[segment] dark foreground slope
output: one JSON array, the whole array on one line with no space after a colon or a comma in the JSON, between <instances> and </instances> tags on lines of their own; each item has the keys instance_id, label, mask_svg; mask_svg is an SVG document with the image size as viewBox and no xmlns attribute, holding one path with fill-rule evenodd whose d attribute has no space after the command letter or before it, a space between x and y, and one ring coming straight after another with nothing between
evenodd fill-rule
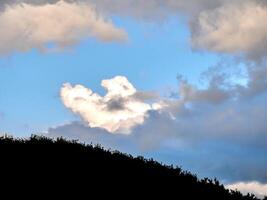
<instances>
[{"instance_id":1,"label":"dark foreground slope","mask_svg":"<svg viewBox=\"0 0 267 200\"><path fill-rule=\"evenodd\" d=\"M235 200L248 200L257 199L252 195L243 196L240 192L226 190L218 181L209 179L199 180L196 176L177 168L162 165L152 160L146 160L141 157L136 158L117 152L113 152L107 151L98 146L85 145L72 141L67 141L63 139L52 140L44 137L34 136L26 140L20 140L9 138L0 138L1 183L11 184L10 187L14 187L14 183L18 187L26 185L31 188L47 188L51 187L62 188L65 194L75 191L80 194L91 194L115 196L121 196L126 193L125 200L133 196L141 198L147 196L152 198L164 195L164 199L192 199Z\"/></svg>"}]
</instances>

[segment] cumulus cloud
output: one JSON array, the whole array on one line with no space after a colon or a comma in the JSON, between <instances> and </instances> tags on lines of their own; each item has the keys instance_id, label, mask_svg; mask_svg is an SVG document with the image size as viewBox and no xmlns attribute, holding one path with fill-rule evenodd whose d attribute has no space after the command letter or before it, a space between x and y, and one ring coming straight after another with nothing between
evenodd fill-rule
<instances>
[{"instance_id":1,"label":"cumulus cloud","mask_svg":"<svg viewBox=\"0 0 267 200\"><path fill-rule=\"evenodd\" d=\"M27 51L33 48L36 48L40 50L46 50L47 45L54 44L58 49L75 43L87 37L95 38L104 42L119 41L125 41L127 38L127 34L121 29L115 27L110 20L106 20L104 17L97 13L95 9L87 3L70 3L63 1L59 1L53 4L35 5L25 3L9 4L11 5L6 4L0 14L0 24L1 28L0 39L0 54L7 54L16 51Z\"/></svg>"},{"instance_id":2,"label":"cumulus cloud","mask_svg":"<svg viewBox=\"0 0 267 200\"><path fill-rule=\"evenodd\" d=\"M226 53L242 54L242 53L251 58L256 58L265 56L267 49L267 27L264 20L267 18L267 7L259 2L261 1L248 1L246 0L242 2L235 2L229 3L215 9L202 11L199 15L195 24L192 40L193 47L219 52Z\"/></svg>"},{"instance_id":3,"label":"cumulus cloud","mask_svg":"<svg viewBox=\"0 0 267 200\"><path fill-rule=\"evenodd\" d=\"M107 15L125 17L132 17L141 21L147 20L155 22L174 16L178 17L182 15L186 16L189 27L192 34L191 44L194 49L206 50L216 52L238 55L242 54L251 60L258 60L264 58L267 52L266 43L267 39L266 37L267 29L264 22L267 15L267 7L264 0L189 0L187 1L179 0L116 0L111 2L111 0L70 0L69 2L88 2L93 5L99 10ZM27 2L36 3L38 1L31 0L23 0ZM48 2L58 2L55 0L51 0ZM48 1L40 1L44 2Z\"/></svg>"},{"instance_id":4,"label":"cumulus cloud","mask_svg":"<svg viewBox=\"0 0 267 200\"><path fill-rule=\"evenodd\" d=\"M138 98L139 94L132 84L128 81L126 77L118 76L108 80L103 80L101 85L107 90L107 94L103 97L98 94L93 92L92 90L81 85L72 86L68 83L64 84L61 90L61 98L65 106L70 109L75 113L79 114L88 124L91 127L97 127L105 129L112 133L120 133L129 134L132 128L138 125L143 123L147 115L147 111L154 109L154 104L147 103L142 99ZM155 104L156 108L160 108L159 104Z\"/></svg>"},{"instance_id":5,"label":"cumulus cloud","mask_svg":"<svg viewBox=\"0 0 267 200\"><path fill-rule=\"evenodd\" d=\"M232 184L225 186L229 189L236 190L236 189L240 191L246 195L248 193L252 193L259 197L260 198L264 198L262 197L267 196L267 184L262 184L258 182L254 181L255 182L240 182Z\"/></svg>"},{"instance_id":6,"label":"cumulus cloud","mask_svg":"<svg viewBox=\"0 0 267 200\"><path fill-rule=\"evenodd\" d=\"M91 0L89 1L104 12L112 15L133 17L139 20L149 20L154 22L161 21L170 17L180 17L181 15L186 16L187 21L191 34L191 45L193 49L202 50L240 56L241 54L245 58L250 60L257 61L266 57L267 49L267 27L265 23L265 20L267 16L267 6L265 0L190 0L186 1L180 0L149 0L145 1L141 0L117 0L110 6L110 0Z\"/></svg>"},{"instance_id":7,"label":"cumulus cloud","mask_svg":"<svg viewBox=\"0 0 267 200\"><path fill-rule=\"evenodd\" d=\"M258 66L253 65L248 70L248 80L246 85L228 84L228 75L212 74L206 88L199 88L180 77L178 91L176 97L171 99L163 98L155 94L137 91L131 83L124 77L116 77L112 79L102 81L102 86L108 91L104 97L80 85L73 86L66 84L62 87L61 96L64 105L72 111L82 117L85 124L72 123L62 126L49 129L48 134L52 136L65 136L75 139L79 138L83 141L103 144L108 148L113 148L128 152L150 152L149 156L158 156L162 153L166 159L166 154L172 158L170 163L181 165L188 169L198 172L203 176L218 177L226 183L257 180L263 183L267 183L266 167L267 163L267 136L266 131L267 105L266 101L267 95L267 81L266 77L267 69L264 65Z\"/></svg>"},{"instance_id":8,"label":"cumulus cloud","mask_svg":"<svg viewBox=\"0 0 267 200\"><path fill-rule=\"evenodd\" d=\"M264 22L267 16L267 6L264 0L190 0L186 1L182 0L82 0L8 0L4 0L0 2L0 7L2 19L0 25L7 30L1 36L6 36L6 39L2 41L2 47L6 46L4 42L8 39L14 43L19 44L14 48L17 50L23 50L29 48L41 46L45 43L50 42L55 42L59 45L69 44L85 37L94 37L103 41L122 41L127 38L127 34L121 29L117 28L108 20L99 15L95 10L109 17L116 16L126 18L133 18L139 21L144 21L161 22L172 17L186 16L186 22L191 32L191 45L193 49L204 50L226 54L242 56L248 60L259 61L266 57L267 49L267 29ZM50 22L43 23L43 17ZM11 11L15 13L12 17L9 16ZM50 26L57 27L51 30ZM21 41L31 40L26 43ZM51 17L55 13L57 17ZM58 23L61 26L53 26ZM9 38L9 33L13 33ZM49 7L50 12L46 11ZM28 46L25 44L33 44Z\"/></svg>"}]
</instances>

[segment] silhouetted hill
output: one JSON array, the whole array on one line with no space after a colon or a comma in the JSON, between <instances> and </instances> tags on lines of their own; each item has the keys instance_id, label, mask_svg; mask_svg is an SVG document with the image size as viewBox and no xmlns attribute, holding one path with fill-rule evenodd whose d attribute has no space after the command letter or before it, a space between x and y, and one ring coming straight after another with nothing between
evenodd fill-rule
<instances>
[{"instance_id":1,"label":"silhouetted hill","mask_svg":"<svg viewBox=\"0 0 267 200\"><path fill-rule=\"evenodd\" d=\"M240 192L227 190L216 180L205 179L199 180L196 176L184 171L177 167L167 166L161 164L153 160L147 160L142 157L133 158L132 156L116 152L112 152L105 150L99 146L80 144L75 141L67 141L61 138L53 140L43 137L33 136L29 139L15 139L7 137L0 138L0 148L1 176L0 180L8 184L12 187L19 187L27 185L28 187L38 189L47 188L43 192L47 191L50 186L54 188L63 188L65 195L69 192L77 192L77 193L91 196L93 193L99 196L105 195L115 197L123 196L127 199L134 196L143 199L140 197L159 197L164 195L164 199L201 199L224 200L256 200L257 198L253 195L243 196Z\"/></svg>"}]
</instances>

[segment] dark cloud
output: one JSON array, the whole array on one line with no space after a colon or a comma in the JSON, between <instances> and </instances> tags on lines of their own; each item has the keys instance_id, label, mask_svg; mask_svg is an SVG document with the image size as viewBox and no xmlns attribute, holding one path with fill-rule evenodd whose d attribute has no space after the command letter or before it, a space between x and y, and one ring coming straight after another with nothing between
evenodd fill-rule
<instances>
[{"instance_id":1,"label":"dark cloud","mask_svg":"<svg viewBox=\"0 0 267 200\"><path fill-rule=\"evenodd\" d=\"M112 112L113 111L124 110L125 108L125 102L126 100L122 98L115 98L110 100L105 104L107 104L106 107L107 110Z\"/></svg>"},{"instance_id":2,"label":"dark cloud","mask_svg":"<svg viewBox=\"0 0 267 200\"><path fill-rule=\"evenodd\" d=\"M114 150L118 150L129 153L133 153L134 155L134 149L136 149L134 141L132 141L131 137L133 136L121 135L111 134L105 130L100 128L91 128L89 127L85 124L81 122L71 122L71 123L59 126L54 128L50 128L47 132L46 135L50 137L62 137L70 139L75 139L73 140L79 139L80 142L83 142L95 144L100 144L105 147L105 148Z\"/></svg>"},{"instance_id":3,"label":"dark cloud","mask_svg":"<svg viewBox=\"0 0 267 200\"><path fill-rule=\"evenodd\" d=\"M267 89L267 64L264 63L264 64L250 66L248 69L248 72L250 77L248 83L246 87L241 87L243 86L238 87L238 91L242 97L249 97L253 98L254 97L258 97L265 94Z\"/></svg>"},{"instance_id":4,"label":"dark cloud","mask_svg":"<svg viewBox=\"0 0 267 200\"><path fill-rule=\"evenodd\" d=\"M197 12L204 9L211 9L217 7L228 0L190 0L186 1L180 0L63 0L69 2L83 2L90 3L94 5L99 9L103 11L108 13L120 15L131 16L141 18L150 17L156 18L156 16L160 14L169 15L170 13L174 13L178 11ZM50 3L55 3L61 0L2 0L1 3L2 5L6 4L21 3L26 3L40 5Z\"/></svg>"},{"instance_id":5,"label":"dark cloud","mask_svg":"<svg viewBox=\"0 0 267 200\"><path fill-rule=\"evenodd\" d=\"M236 125L238 118L232 118L222 120L214 118L219 116L213 116L205 117L206 112L201 115L194 112L187 116L181 116L176 120L172 120L166 115L155 112L151 112L149 117L144 124L135 128L132 135L127 136L123 135L113 135L101 129L92 128L77 122L54 128L49 130L49 136L62 136L73 139L79 138L82 141L89 143L100 144L107 148L115 149L136 155L140 154L149 157L153 157L161 161L181 166L185 169L191 170L203 176L216 177L228 183L239 181L252 181L256 180L267 184L267 176L265 167L267 163L267 136L263 133L258 133L258 131L266 130L266 127L258 128L255 129L257 119L252 120L255 116L248 117L248 120ZM240 125L245 126L240 128L231 126L238 126ZM240 115L244 114L251 115L245 111ZM261 124L264 119L259 119ZM239 131L234 133L231 131Z\"/></svg>"},{"instance_id":6,"label":"dark cloud","mask_svg":"<svg viewBox=\"0 0 267 200\"><path fill-rule=\"evenodd\" d=\"M219 72L220 73L215 73L211 72L208 70L205 74L205 82L207 82L207 85L206 89L200 89L193 85L189 83L188 82L183 76L179 75L178 74L177 79L179 83L179 90L177 94L177 96L182 98L184 102L197 102L217 104L221 103L231 98L231 90L229 90L229 85L227 81L226 75Z\"/></svg>"},{"instance_id":7,"label":"dark cloud","mask_svg":"<svg viewBox=\"0 0 267 200\"><path fill-rule=\"evenodd\" d=\"M158 99L160 98L160 95L158 93L149 91L144 92L142 91L137 91L132 97L139 100L144 101L146 101Z\"/></svg>"},{"instance_id":8,"label":"dark cloud","mask_svg":"<svg viewBox=\"0 0 267 200\"><path fill-rule=\"evenodd\" d=\"M206 88L199 88L191 84L182 77L178 76L179 83L180 87L176 98L166 100L162 100L167 106L157 111L156 110L148 111L144 123L134 127L130 135L125 135L117 133L113 134L101 129L91 128L79 122L72 123L55 128L49 129L48 135L53 136L62 136L87 142L99 143L103 145L107 148L117 149L125 152L150 156L165 162L180 165L203 176L215 177L219 178L227 183L242 181L258 181L263 183L267 183L267 175L266 171L267 161L267 126L266 122L267 116L267 85L266 81L267 73L267 69L264 64L258 65L254 64L247 66L247 84L242 85L238 84L229 83L230 78L226 72L218 70L209 70L205 75L208 82ZM153 94L139 93L136 98L152 100L159 97ZM111 102L112 107L119 109L123 102L118 100L118 102Z\"/></svg>"}]
</instances>

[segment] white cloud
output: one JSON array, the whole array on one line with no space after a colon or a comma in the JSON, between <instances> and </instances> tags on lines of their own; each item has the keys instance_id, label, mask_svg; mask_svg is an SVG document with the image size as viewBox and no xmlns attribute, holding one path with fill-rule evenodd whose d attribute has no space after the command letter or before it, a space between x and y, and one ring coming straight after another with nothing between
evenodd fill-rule
<instances>
[{"instance_id":1,"label":"white cloud","mask_svg":"<svg viewBox=\"0 0 267 200\"><path fill-rule=\"evenodd\" d=\"M262 184L258 182L254 181L255 182L240 182L232 184L226 186L226 188L234 190L236 190L236 189L242 192L243 194L252 193L261 198L265 196L267 196L267 184Z\"/></svg>"},{"instance_id":2,"label":"white cloud","mask_svg":"<svg viewBox=\"0 0 267 200\"><path fill-rule=\"evenodd\" d=\"M178 16L185 15L192 35L191 42L192 47L196 49L202 49L214 52L233 54L244 54L248 60L258 60L265 58L267 50L267 27L264 22L267 16L267 4L262 0L190 0L186 1L178 0L116 0L111 4L109 0L72 0L74 1L42 0L38 1L32 0L0 1L1 12L0 17L1 32L0 49L4 53L16 50L23 51L33 48L43 48L46 43L54 42L59 46L67 45L86 37L94 37L103 41L122 41L127 39L127 35L125 31L115 27L110 21L106 20L96 12L94 8L108 16L131 17L140 21L162 22L163 19L167 19L171 16Z\"/></svg>"},{"instance_id":3,"label":"white cloud","mask_svg":"<svg viewBox=\"0 0 267 200\"><path fill-rule=\"evenodd\" d=\"M267 8L258 1L248 1L246 0L242 2L237 1L237 2L228 3L215 9L202 11L199 15L197 21L195 24L192 41L192 45L196 48L200 48L223 53L244 53L248 56L253 57L263 56L267 51L266 44L267 46L267 27L265 21L267 17Z\"/></svg>"},{"instance_id":4,"label":"white cloud","mask_svg":"<svg viewBox=\"0 0 267 200\"><path fill-rule=\"evenodd\" d=\"M27 51L33 48L45 50L47 44L55 44L57 48L62 48L77 42L82 39L89 37L92 37L105 42L118 41L123 41L127 39L127 34L121 29L115 27L110 20L106 20L97 13L95 9L87 3L68 3L64 1L60 1L54 4L34 5L24 3L8 5L0 12L0 24L1 28L0 37L0 54L7 54L14 51Z\"/></svg>"},{"instance_id":5,"label":"white cloud","mask_svg":"<svg viewBox=\"0 0 267 200\"><path fill-rule=\"evenodd\" d=\"M112 133L122 133L127 134L131 133L132 128L143 123L146 117L148 111L153 109L154 107L158 109L161 107L157 104L158 105L152 105L147 103L143 100L136 97L137 91L129 81L125 77L121 76L117 76L112 79L108 80L103 80L101 85L107 90L107 94L103 97L96 93L93 93L90 89L80 85L73 86L68 83L64 84L61 90L61 98L65 106L81 116L83 120L87 122L90 127L95 127L102 128Z\"/></svg>"},{"instance_id":6,"label":"white cloud","mask_svg":"<svg viewBox=\"0 0 267 200\"><path fill-rule=\"evenodd\" d=\"M186 0L188 1L180 0L116 0L111 6L109 0L86 0L93 4L102 11L109 14L125 17L133 17L136 19L144 21L148 20L155 22L161 21L167 19L171 16L178 16L185 15L192 35L191 42L192 47L198 49L202 49L214 52L233 54L244 54L248 60L260 60L266 56L267 48L267 27L265 21L267 14L267 6L266 1L262 0Z\"/></svg>"},{"instance_id":7,"label":"white cloud","mask_svg":"<svg viewBox=\"0 0 267 200\"><path fill-rule=\"evenodd\" d=\"M62 101L66 107L83 118L85 122L74 123L50 129L47 133L51 136L65 136L72 139L79 139L83 141L103 144L107 147L113 147L117 149L124 145L130 148L134 146L137 150L152 151L158 153L164 149L173 151L171 158L177 158L176 162L186 167L190 166L197 171L202 172L201 176L216 177L229 183L243 181L241 182L256 180L260 182L267 183L266 165L267 161L266 153L267 147L266 121L267 115L267 89L266 78L267 68L262 66L248 70L248 82L246 86L228 84L229 75L209 70L210 75L206 88L200 88L181 78L180 86L175 99L164 99L151 93L137 91L125 77L116 77L102 82L108 93L104 96L94 93L89 89L80 85L73 86L66 84L62 87L61 94ZM127 135L120 135L116 133L123 133ZM184 161L189 163L180 163Z\"/></svg>"}]
</instances>

